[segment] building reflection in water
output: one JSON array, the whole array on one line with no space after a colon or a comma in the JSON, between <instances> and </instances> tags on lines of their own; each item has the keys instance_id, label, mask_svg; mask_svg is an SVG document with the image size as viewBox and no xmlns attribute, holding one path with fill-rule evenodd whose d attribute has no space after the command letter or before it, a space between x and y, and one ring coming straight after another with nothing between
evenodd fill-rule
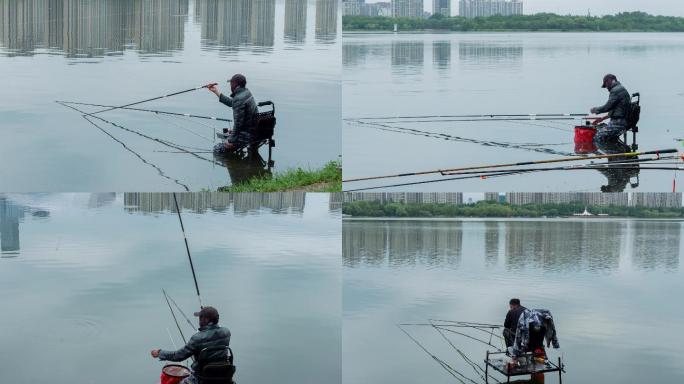
<instances>
[{"instance_id":1,"label":"building reflection in water","mask_svg":"<svg viewBox=\"0 0 684 384\"><path fill-rule=\"evenodd\" d=\"M21 220L23 220L25 212L25 207L15 204L6 198L1 196L0 197L0 249L3 257L8 257L6 256L19 253L20 247L19 224Z\"/></svg>"},{"instance_id":2,"label":"building reflection in water","mask_svg":"<svg viewBox=\"0 0 684 384\"><path fill-rule=\"evenodd\" d=\"M521 64L523 55L523 49L522 42L506 42L484 41L459 41L459 61L467 66L471 66L475 69L479 69L483 66L497 67L501 66L505 69L511 69L516 68Z\"/></svg>"},{"instance_id":3,"label":"building reflection in water","mask_svg":"<svg viewBox=\"0 0 684 384\"><path fill-rule=\"evenodd\" d=\"M21 249L20 244L20 223L22 223L26 214L30 214L35 219L41 220L50 216L50 211L45 209L27 206L13 201L10 198L0 195L0 257L5 258L16 257Z\"/></svg>"},{"instance_id":4,"label":"building reflection in water","mask_svg":"<svg viewBox=\"0 0 684 384\"><path fill-rule=\"evenodd\" d=\"M675 222L579 221L484 221L484 236L481 254L487 268L499 265L499 259L503 252L503 267L510 271L519 271L525 269L536 269L553 272L566 271L614 272L618 270L623 252L632 253L632 268L639 270L663 269L674 270L679 269L682 223ZM462 251L463 226L476 226L480 223L414 221L347 221L343 224L343 264L348 267L371 266L396 266L420 264L435 266L454 265L458 266Z\"/></svg>"},{"instance_id":5,"label":"building reflection in water","mask_svg":"<svg viewBox=\"0 0 684 384\"><path fill-rule=\"evenodd\" d=\"M343 225L343 251L344 265L352 267L363 265L378 266L382 265L397 266L414 265L418 264L432 266L460 264L462 250L463 234L461 222L412 222L408 221L383 223L375 222L348 222Z\"/></svg>"},{"instance_id":6,"label":"building reflection in water","mask_svg":"<svg viewBox=\"0 0 684 384\"><path fill-rule=\"evenodd\" d=\"M289 43L299 44L304 42L306 37L307 13L307 0L285 0L284 38Z\"/></svg>"},{"instance_id":7,"label":"building reflection in water","mask_svg":"<svg viewBox=\"0 0 684 384\"><path fill-rule=\"evenodd\" d=\"M316 0L316 9L315 30L316 40L319 42L331 42L336 41L338 25L339 0Z\"/></svg>"},{"instance_id":8,"label":"building reflection in water","mask_svg":"<svg viewBox=\"0 0 684 384\"><path fill-rule=\"evenodd\" d=\"M202 193L177 193L178 202L181 209L189 210L195 213L203 213L208 211L225 212L232 208L234 213L241 214L267 209L275 213L302 213L305 206L305 193L301 192L267 193L234 193L204 192ZM131 213L139 213L152 214L168 212L175 212L175 206L172 193L124 193L124 200L125 210Z\"/></svg>"},{"instance_id":9,"label":"building reflection in water","mask_svg":"<svg viewBox=\"0 0 684 384\"><path fill-rule=\"evenodd\" d=\"M649 270L661 268L672 270L677 270L679 266L679 255L681 244L681 233L682 227L680 222L636 222L634 225L634 233L632 263L637 269L644 270Z\"/></svg>"},{"instance_id":10,"label":"building reflection in water","mask_svg":"<svg viewBox=\"0 0 684 384\"><path fill-rule=\"evenodd\" d=\"M48 49L55 52L60 52L68 57L91 58L102 57L106 55L121 55L125 49L134 49L143 54L166 54L183 48L184 38L184 28L188 12L188 0L121 0L117 1L103 0L80 1L76 0L0 0L0 45L6 48L9 55L33 55L37 49Z\"/></svg>"},{"instance_id":11,"label":"building reflection in water","mask_svg":"<svg viewBox=\"0 0 684 384\"><path fill-rule=\"evenodd\" d=\"M393 41L391 48L391 64L393 71L400 74L413 73L417 73L421 72L424 64L424 43L421 41Z\"/></svg>"},{"instance_id":12,"label":"building reflection in water","mask_svg":"<svg viewBox=\"0 0 684 384\"><path fill-rule=\"evenodd\" d=\"M531 222L513 222L505 224L505 246L506 267L510 270L517 270L527 268L535 268L550 271L612 271L617 269L619 265L621 248L625 240L625 225L620 222L588 222L584 221L554 222Z\"/></svg>"},{"instance_id":13,"label":"building reflection in water","mask_svg":"<svg viewBox=\"0 0 684 384\"><path fill-rule=\"evenodd\" d=\"M433 55L433 66L438 70L447 70L450 68L451 60L451 41L435 41L432 43Z\"/></svg>"}]
</instances>

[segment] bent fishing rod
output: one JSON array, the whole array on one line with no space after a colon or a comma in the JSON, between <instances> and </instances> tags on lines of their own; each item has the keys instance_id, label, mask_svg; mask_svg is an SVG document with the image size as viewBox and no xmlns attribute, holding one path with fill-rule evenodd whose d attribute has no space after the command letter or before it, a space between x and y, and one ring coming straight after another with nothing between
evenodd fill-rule
<instances>
[{"instance_id":1,"label":"bent fishing rod","mask_svg":"<svg viewBox=\"0 0 684 384\"><path fill-rule=\"evenodd\" d=\"M174 96L182 94L191 92L205 88L209 88L218 84L217 82L193 88L164 95L144 100L124 105L120 106L111 107L98 111L86 115L91 116L102 113L110 111L117 109L121 109L157 100Z\"/></svg>"},{"instance_id":2,"label":"bent fishing rod","mask_svg":"<svg viewBox=\"0 0 684 384\"><path fill-rule=\"evenodd\" d=\"M106 108L115 108L143 112L147 112L159 114L188 117L193 118L206 119L218 121L228 122L232 122L232 120L223 118L208 116L197 115L184 113L180 113L164 111L148 109L133 108L127 107L117 107L109 105L96 104L79 102L67 101L57 101L58 103L78 105L99 107Z\"/></svg>"},{"instance_id":3,"label":"bent fishing rod","mask_svg":"<svg viewBox=\"0 0 684 384\"><path fill-rule=\"evenodd\" d=\"M656 155L674 153L678 153L678 149L665 149L661 150L649 151L598 155L582 157L569 157L544 160L528 161L524 162L482 165L457 168L441 169L379 176L366 177L343 180L343 183L383 179L395 178L433 174L440 174L444 176L453 174L457 174L457 172L475 170L495 168L503 168L508 167L566 162L614 158L623 157L632 157L644 155Z\"/></svg>"},{"instance_id":4,"label":"bent fishing rod","mask_svg":"<svg viewBox=\"0 0 684 384\"><path fill-rule=\"evenodd\" d=\"M191 269L198 299L200 305L200 309L204 308L203 307L197 280L195 271L187 239L185 232L179 205L177 200L176 193L173 193L173 197L181 228L185 244L186 250L190 264Z\"/></svg>"}]
</instances>

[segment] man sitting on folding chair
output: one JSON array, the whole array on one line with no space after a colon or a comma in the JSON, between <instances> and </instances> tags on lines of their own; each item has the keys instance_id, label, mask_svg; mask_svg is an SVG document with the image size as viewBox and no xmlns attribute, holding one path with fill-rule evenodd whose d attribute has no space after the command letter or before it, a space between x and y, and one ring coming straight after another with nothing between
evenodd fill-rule
<instances>
[{"instance_id":1,"label":"man sitting on folding chair","mask_svg":"<svg viewBox=\"0 0 684 384\"><path fill-rule=\"evenodd\" d=\"M231 93L230 97L221 93L217 86L212 86L207 89L219 97L219 102L233 109L233 126L232 130L228 131L228 137L225 142L217 144L213 151L220 153L231 152L244 147L250 144L252 140L250 130L257 124L258 108L254 98L250 91L246 87L247 82L246 77L240 74L236 74L230 80Z\"/></svg>"},{"instance_id":2,"label":"man sitting on folding chair","mask_svg":"<svg viewBox=\"0 0 684 384\"><path fill-rule=\"evenodd\" d=\"M193 315L199 317L199 331L190 338L185 346L176 351L168 351L157 349L151 351L152 357L165 361L181 362L193 356L194 361L191 367L193 374L182 381L181 384L200 384L208 382L216 382L231 383L235 369L232 363L232 353L229 348L231 333L227 328L218 326L219 316L218 311L212 307L205 307ZM222 373L224 377L203 377L208 367Z\"/></svg>"}]
</instances>

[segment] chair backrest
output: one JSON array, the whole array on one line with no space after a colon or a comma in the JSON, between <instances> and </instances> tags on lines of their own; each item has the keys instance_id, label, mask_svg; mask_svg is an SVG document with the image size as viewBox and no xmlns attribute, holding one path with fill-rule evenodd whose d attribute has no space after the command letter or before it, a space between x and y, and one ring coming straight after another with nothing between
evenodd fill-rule
<instances>
[{"instance_id":1,"label":"chair backrest","mask_svg":"<svg viewBox=\"0 0 684 384\"><path fill-rule=\"evenodd\" d=\"M257 105L262 106L270 106L272 107L270 111L258 112L256 125L254 129L252 141L258 141L272 138L274 133L274 129L276 124L275 109L273 102L269 101L261 102Z\"/></svg>"},{"instance_id":2,"label":"chair backrest","mask_svg":"<svg viewBox=\"0 0 684 384\"><path fill-rule=\"evenodd\" d=\"M632 98L637 100L630 100L630 108L627 114L626 119L626 123L627 129L634 129L636 128L640 118L641 107L640 106L640 95L641 94L637 93L632 94Z\"/></svg>"},{"instance_id":3,"label":"chair backrest","mask_svg":"<svg viewBox=\"0 0 684 384\"><path fill-rule=\"evenodd\" d=\"M195 374L201 384L230 384L234 381L232 379L236 371L234 363L234 356L230 347L208 347L199 352L198 360L199 366Z\"/></svg>"}]
</instances>

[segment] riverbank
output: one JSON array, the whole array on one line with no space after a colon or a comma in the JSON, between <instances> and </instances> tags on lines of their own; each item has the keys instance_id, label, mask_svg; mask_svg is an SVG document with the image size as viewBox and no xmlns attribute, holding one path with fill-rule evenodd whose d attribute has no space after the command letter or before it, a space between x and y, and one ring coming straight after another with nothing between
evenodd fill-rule
<instances>
[{"instance_id":1,"label":"riverbank","mask_svg":"<svg viewBox=\"0 0 684 384\"><path fill-rule=\"evenodd\" d=\"M271 176L261 176L253 178L246 182L231 186L219 188L219 192L280 192L285 191L289 192L293 191L306 192L342 192L342 173L341 162L337 161L331 161L321 168L317 170L311 170L300 168L293 168Z\"/></svg>"},{"instance_id":2,"label":"riverbank","mask_svg":"<svg viewBox=\"0 0 684 384\"><path fill-rule=\"evenodd\" d=\"M627 12L602 17L584 16L558 15L550 13L540 13L532 15L499 16L468 18L458 16L452 17L445 17L441 15L435 15L430 18L398 18L374 16L343 16L343 31L393 31L396 24L398 31L407 32L434 30L468 32L629 32L684 32L684 17L656 16L641 12Z\"/></svg>"},{"instance_id":3,"label":"riverbank","mask_svg":"<svg viewBox=\"0 0 684 384\"><path fill-rule=\"evenodd\" d=\"M660 219L679 220L684 219L684 208L658 208L635 206L593 206L580 203L538 204L513 205L491 201L481 201L474 204L448 204L396 203L392 202L384 203L377 201L356 201L349 203L345 203L343 207L343 214L350 218L469 218L562 218L588 220L596 220L622 218L647 219ZM594 216L573 216L586 210Z\"/></svg>"}]
</instances>

